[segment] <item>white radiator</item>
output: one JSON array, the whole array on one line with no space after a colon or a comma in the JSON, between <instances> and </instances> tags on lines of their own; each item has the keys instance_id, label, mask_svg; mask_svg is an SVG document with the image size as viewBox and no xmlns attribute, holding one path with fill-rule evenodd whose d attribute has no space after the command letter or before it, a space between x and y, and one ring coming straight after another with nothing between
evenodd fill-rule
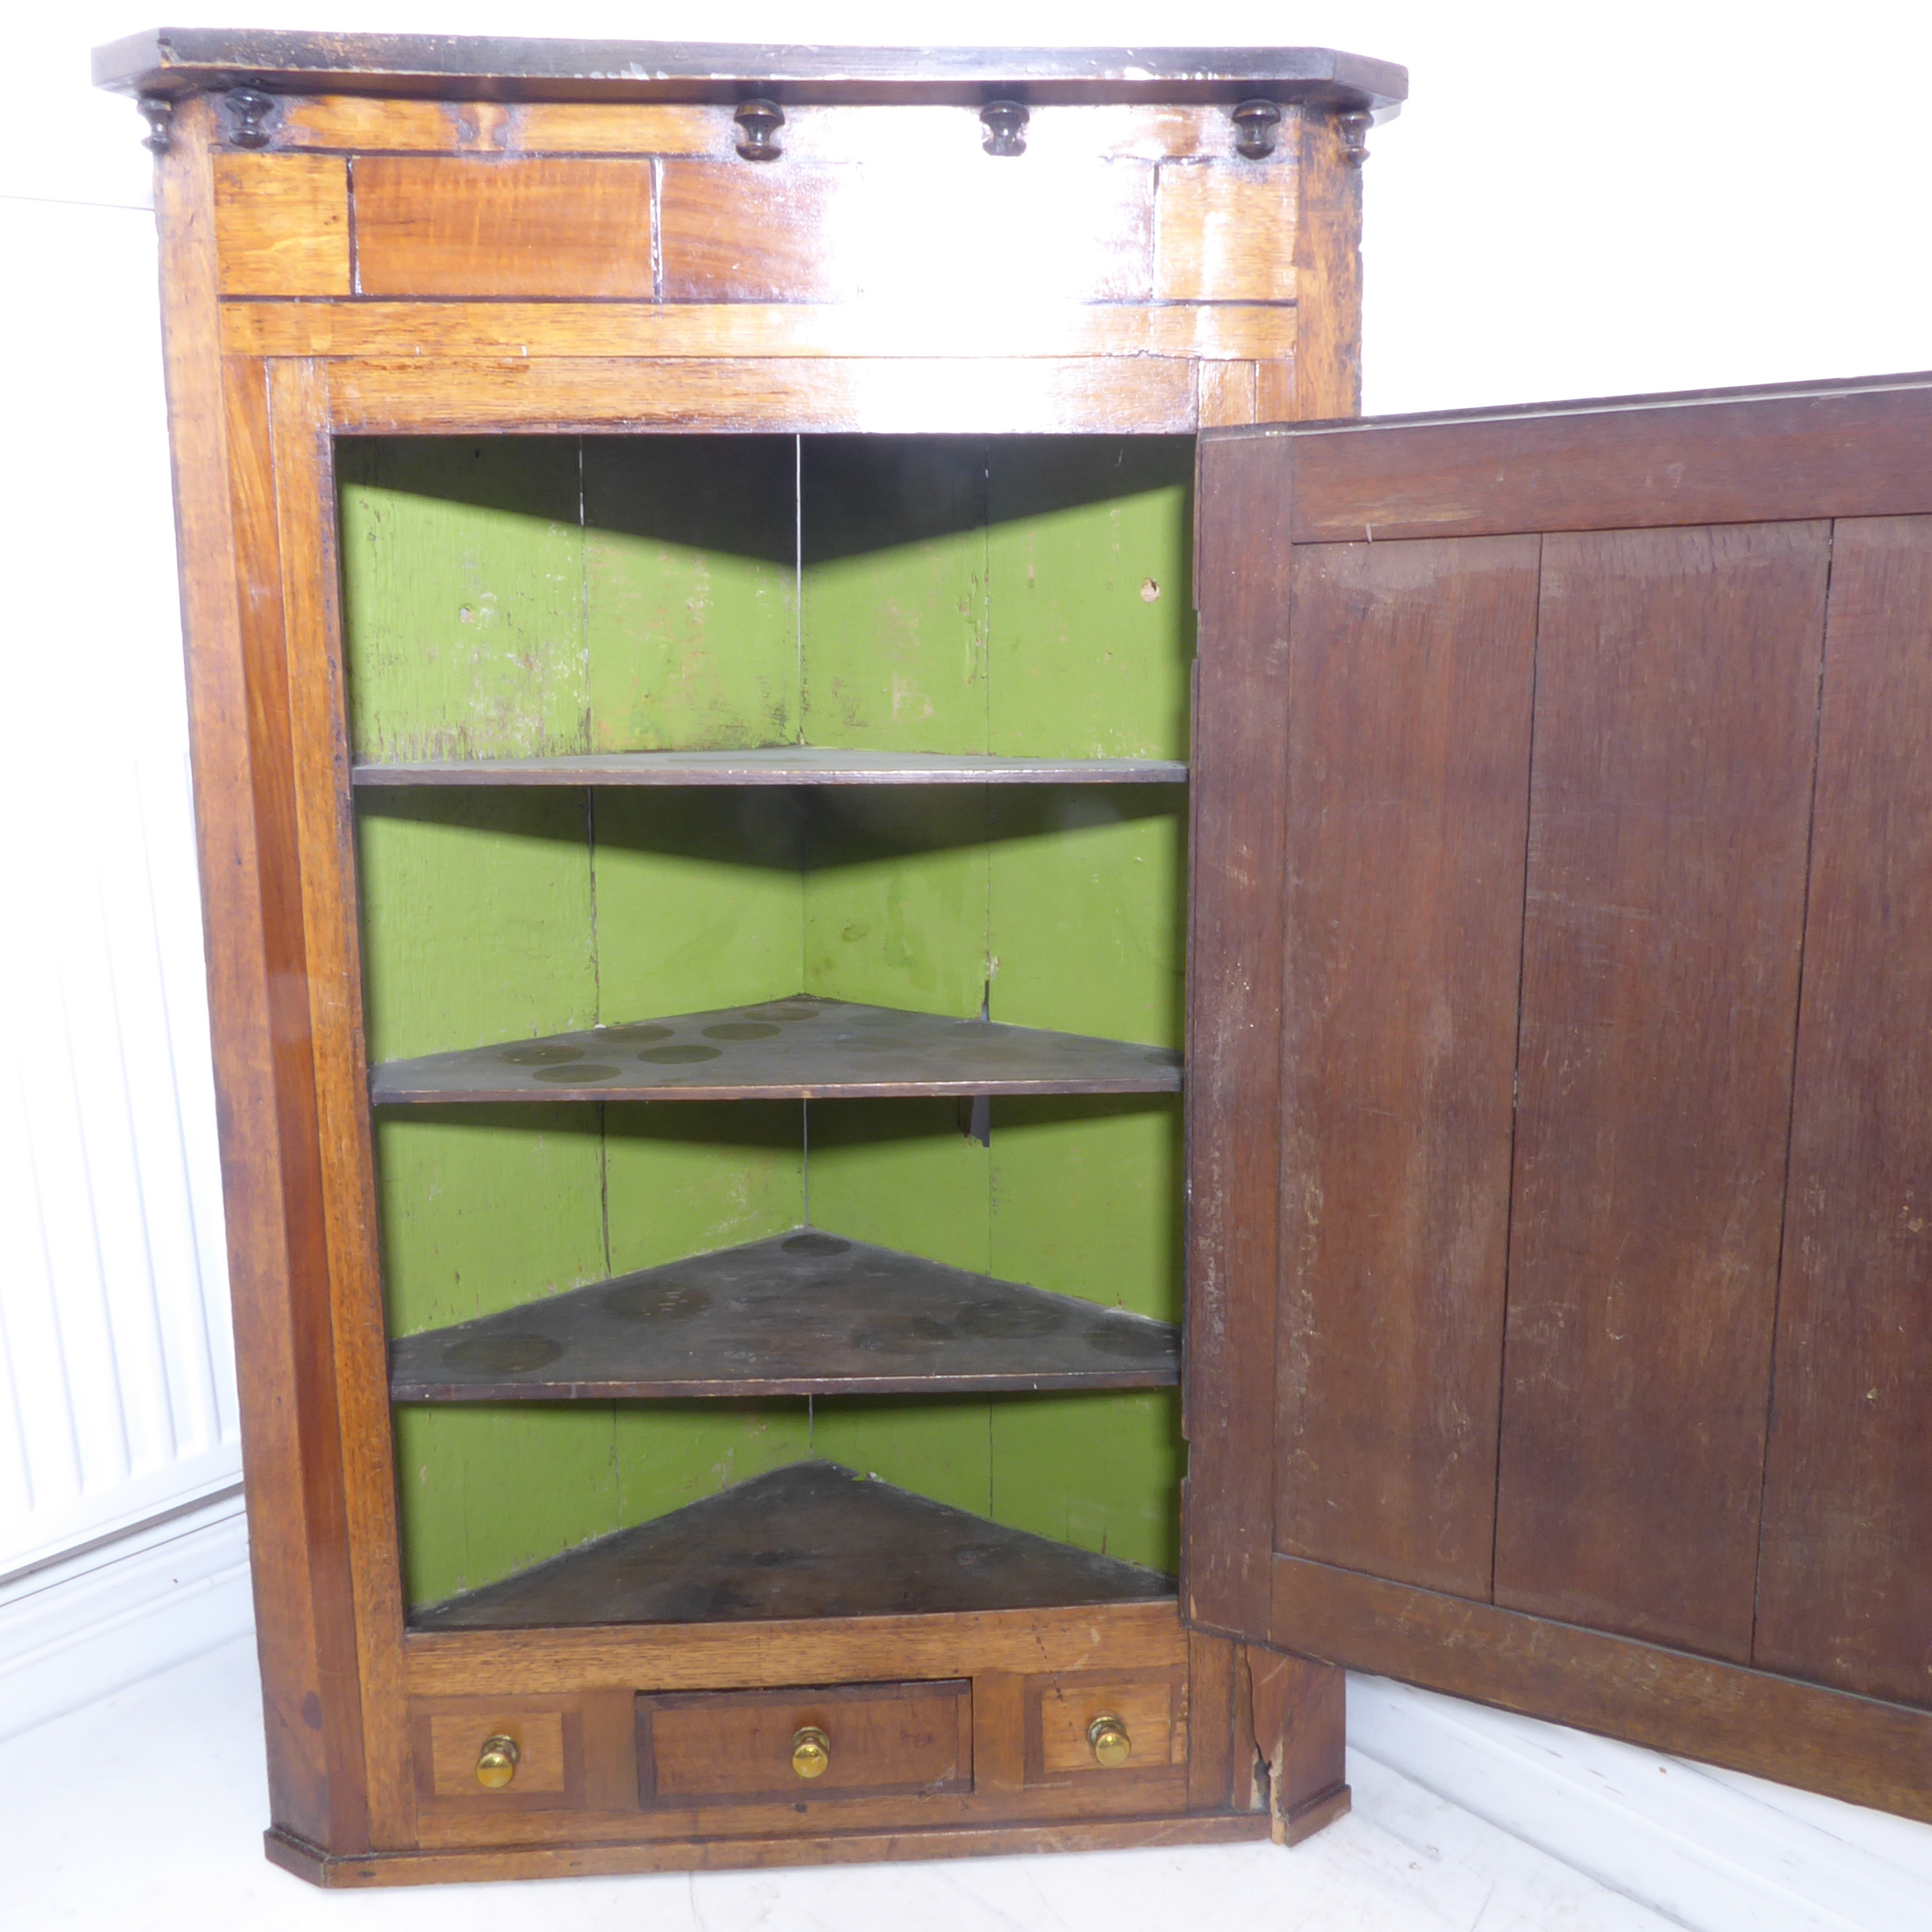
<instances>
[{"instance_id":1,"label":"white radiator","mask_svg":"<svg viewBox=\"0 0 1932 1932\"><path fill-rule=\"evenodd\" d=\"M34 372L8 392L9 447L33 455L0 470L0 525L7 543L5 622L0 633L0 1588L23 1570L236 1486L239 1455L190 796L171 496L163 406L152 215L135 206L80 206L0 196L0 249L32 287L62 289L62 300L11 304L0 328L10 366ZM146 173L132 114L122 110L111 130Z\"/></svg>"},{"instance_id":2,"label":"white radiator","mask_svg":"<svg viewBox=\"0 0 1932 1932\"><path fill-rule=\"evenodd\" d=\"M8 885L59 944L8 946L0 963L0 997L17 1022L6 1029L0 1085L0 1577L236 1483L239 1458L199 921L185 763L179 752L94 777L84 810L63 809L62 836L27 839L10 854Z\"/></svg>"}]
</instances>

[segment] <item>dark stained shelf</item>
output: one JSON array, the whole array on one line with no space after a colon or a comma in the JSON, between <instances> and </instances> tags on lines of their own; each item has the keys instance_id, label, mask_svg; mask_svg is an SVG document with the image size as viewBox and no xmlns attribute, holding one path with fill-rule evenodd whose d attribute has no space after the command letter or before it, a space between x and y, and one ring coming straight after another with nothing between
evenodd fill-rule
<instances>
[{"instance_id":1,"label":"dark stained shelf","mask_svg":"<svg viewBox=\"0 0 1932 1932\"><path fill-rule=\"evenodd\" d=\"M1174 1582L1153 1570L1000 1525L818 1460L782 1467L640 1526L602 1538L514 1576L413 1612L412 1623L426 1630L745 1621L977 1611L1154 1600L1172 1595Z\"/></svg>"},{"instance_id":2,"label":"dark stained shelf","mask_svg":"<svg viewBox=\"0 0 1932 1932\"><path fill-rule=\"evenodd\" d=\"M391 1345L391 1394L398 1401L491 1401L1034 1390L1172 1386L1178 1381L1179 1330L1170 1324L805 1227L783 1235L650 1268L465 1323L405 1337Z\"/></svg>"},{"instance_id":3,"label":"dark stained shelf","mask_svg":"<svg viewBox=\"0 0 1932 1932\"><path fill-rule=\"evenodd\" d=\"M892 785L964 784L1185 784L1188 772L1184 761L1132 758L1054 759L874 752L796 746L740 751L656 752L520 758L484 758L364 764L354 768L353 781L358 787Z\"/></svg>"},{"instance_id":4,"label":"dark stained shelf","mask_svg":"<svg viewBox=\"0 0 1932 1932\"><path fill-rule=\"evenodd\" d=\"M1182 1057L1172 1049L800 995L752 1006L689 1014L385 1063L372 1071L372 1097L376 1104L518 1101L854 1097L930 1095L1154 1093L1180 1090Z\"/></svg>"}]
</instances>

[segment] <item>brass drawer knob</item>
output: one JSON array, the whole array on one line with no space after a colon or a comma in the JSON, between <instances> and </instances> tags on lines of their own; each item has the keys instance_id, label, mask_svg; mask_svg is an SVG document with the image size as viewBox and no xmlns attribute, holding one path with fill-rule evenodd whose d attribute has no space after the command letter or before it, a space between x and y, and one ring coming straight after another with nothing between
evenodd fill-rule
<instances>
[{"instance_id":1,"label":"brass drawer knob","mask_svg":"<svg viewBox=\"0 0 1932 1932\"><path fill-rule=\"evenodd\" d=\"M807 1725L797 1730L792 1742L791 1763L795 1774L802 1780L814 1780L826 1772L830 1764L830 1740L824 1730L816 1725Z\"/></svg>"},{"instance_id":2,"label":"brass drawer knob","mask_svg":"<svg viewBox=\"0 0 1932 1932\"><path fill-rule=\"evenodd\" d=\"M1116 1714L1104 1714L1095 1718L1088 1726L1088 1736L1096 1761L1104 1768L1115 1768L1126 1766L1131 1755L1131 1742L1124 1720Z\"/></svg>"},{"instance_id":3,"label":"brass drawer knob","mask_svg":"<svg viewBox=\"0 0 1932 1932\"><path fill-rule=\"evenodd\" d=\"M515 1740L507 1735L496 1734L485 1741L478 1758L476 1773L478 1782L488 1790L498 1790L511 1784L520 1760L520 1749Z\"/></svg>"}]
</instances>

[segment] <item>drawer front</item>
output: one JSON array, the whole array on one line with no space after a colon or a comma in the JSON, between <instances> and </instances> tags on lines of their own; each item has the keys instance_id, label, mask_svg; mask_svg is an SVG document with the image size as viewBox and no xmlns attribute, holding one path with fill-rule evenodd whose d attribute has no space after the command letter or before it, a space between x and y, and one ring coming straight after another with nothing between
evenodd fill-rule
<instances>
[{"instance_id":1,"label":"drawer front","mask_svg":"<svg viewBox=\"0 0 1932 1932\"><path fill-rule=\"evenodd\" d=\"M972 1739L970 1687L964 1679L779 1690L639 1696L637 1700L639 1798L642 1805L964 1791L971 1789ZM821 1774L808 1778L794 1768L794 1754L802 1732L821 1732L826 1762Z\"/></svg>"},{"instance_id":2,"label":"drawer front","mask_svg":"<svg viewBox=\"0 0 1932 1932\"><path fill-rule=\"evenodd\" d=\"M1061 1783L1070 1779L1121 1780L1186 1763L1187 1753L1185 1666L1114 1672L1072 1672L1028 1678L1025 1715L1027 1774L1029 1784ZM1094 1748L1095 1724L1109 1718L1126 1735L1129 1748L1124 1763L1105 1763Z\"/></svg>"},{"instance_id":3,"label":"drawer front","mask_svg":"<svg viewBox=\"0 0 1932 1932\"><path fill-rule=\"evenodd\" d=\"M432 1808L503 1811L574 1808L582 1802L583 1761L581 1712L574 1700L554 1702L453 1699L416 1704L412 1712L412 1738L418 1799ZM515 1747L506 1783L486 1784L478 1774L486 1749L502 1738ZM500 1775L503 1754L500 1749L494 1770Z\"/></svg>"},{"instance_id":4,"label":"drawer front","mask_svg":"<svg viewBox=\"0 0 1932 1932\"><path fill-rule=\"evenodd\" d=\"M654 290L652 164L644 160L482 160L406 157L358 158L355 164L353 201L358 288L363 296L448 296L652 297Z\"/></svg>"}]
</instances>

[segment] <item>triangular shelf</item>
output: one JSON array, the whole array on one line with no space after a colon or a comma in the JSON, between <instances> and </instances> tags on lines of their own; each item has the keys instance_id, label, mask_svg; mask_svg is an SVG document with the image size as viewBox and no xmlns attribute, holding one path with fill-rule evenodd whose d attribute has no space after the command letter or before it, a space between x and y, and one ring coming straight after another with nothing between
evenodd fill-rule
<instances>
[{"instance_id":1,"label":"triangular shelf","mask_svg":"<svg viewBox=\"0 0 1932 1932\"><path fill-rule=\"evenodd\" d=\"M1173 1050L1070 1034L801 995L746 1006L687 1014L384 1063L372 1070L372 1097L377 1104L670 1099L830 1098L885 1096L1151 1093L1179 1090L1182 1057Z\"/></svg>"},{"instance_id":2,"label":"triangular shelf","mask_svg":"<svg viewBox=\"0 0 1932 1932\"><path fill-rule=\"evenodd\" d=\"M1179 1330L1165 1323L805 1227L762 1241L702 1254L520 1306L485 1318L404 1338L392 1344L391 1394L399 1402L553 1400L1051 1390L1172 1386L1178 1381Z\"/></svg>"},{"instance_id":3,"label":"triangular shelf","mask_svg":"<svg viewBox=\"0 0 1932 1932\"><path fill-rule=\"evenodd\" d=\"M1042 758L860 751L808 746L788 746L740 751L670 751L523 758L434 760L360 764L353 771L358 787L438 786L706 786L996 784L1185 784L1188 773L1185 762L1148 758Z\"/></svg>"},{"instance_id":4,"label":"triangular shelf","mask_svg":"<svg viewBox=\"0 0 1932 1932\"><path fill-rule=\"evenodd\" d=\"M641 1526L604 1538L525 1571L415 1612L411 1622L428 1630L805 1618L977 1611L1162 1599L1173 1594L1173 1581L1153 1570L1004 1526L818 1460L786 1466Z\"/></svg>"}]
</instances>

